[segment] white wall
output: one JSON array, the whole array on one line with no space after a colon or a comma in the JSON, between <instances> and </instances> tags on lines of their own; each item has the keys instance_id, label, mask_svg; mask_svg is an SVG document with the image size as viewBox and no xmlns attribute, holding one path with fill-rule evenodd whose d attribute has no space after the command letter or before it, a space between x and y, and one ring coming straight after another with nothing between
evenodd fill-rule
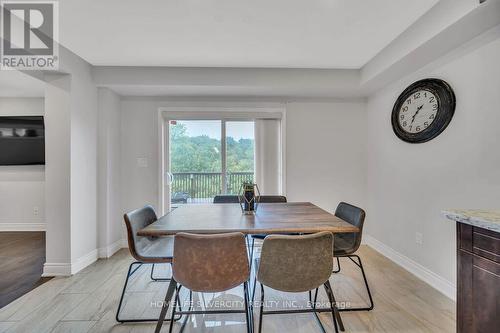
<instances>
[{"instance_id":1,"label":"white wall","mask_svg":"<svg viewBox=\"0 0 500 333\"><path fill-rule=\"evenodd\" d=\"M291 201L300 200L311 201L330 211L334 209L340 200L362 203L364 194L366 161L364 128L366 119L363 102L347 103L322 103L300 102L302 103L286 103L286 149L287 153L286 170L286 193ZM159 201L158 194L158 107L173 105L167 101L159 101L152 98L122 99L122 123L121 130L122 150L121 154L122 168L122 206L124 212L140 207L147 203L157 206ZM137 166L137 157L147 157L149 167L143 168ZM239 101L234 105L241 106L246 102ZM201 105L210 105L210 103L201 103Z\"/></svg>"},{"instance_id":2,"label":"white wall","mask_svg":"<svg viewBox=\"0 0 500 333\"><path fill-rule=\"evenodd\" d=\"M93 82L91 75L91 66L82 59L73 55L67 57L66 63L71 72L71 252L72 264L77 266L71 270L76 272L80 266L86 267L84 263L96 260L97 250L97 115L98 111L97 98L97 89Z\"/></svg>"},{"instance_id":3,"label":"white wall","mask_svg":"<svg viewBox=\"0 0 500 333\"><path fill-rule=\"evenodd\" d=\"M74 274L97 259L97 108L97 89L91 77L91 65L61 46L60 51L60 71L66 74L45 74L46 86L45 96L46 124L46 198L47 232L46 262L44 266L44 276Z\"/></svg>"},{"instance_id":4,"label":"white wall","mask_svg":"<svg viewBox=\"0 0 500 333\"><path fill-rule=\"evenodd\" d=\"M120 197L121 167L121 143L120 128L121 124L120 101L120 97L112 91L106 88L98 88L98 95L99 112L98 137L98 201L97 205L98 209L98 239L99 257L109 257L121 247L122 234L121 230L122 220L122 215Z\"/></svg>"},{"instance_id":5,"label":"white wall","mask_svg":"<svg viewBox=\"0 0 500 333\"><path fill-rule=\"evenodd\" d=\"M45 230L45 200L44 185L45 179L44 166L0 166L0 231L22 231ZM0 116L44 116L44 98L0 98ZM39 213L34 212L36 207Z\"/></svg>"},{"instance_id":6,"label":"white wall","mask_svg":"<svg viewBox=\"0 0 500 333\"><path fill-rule=\"evenodd\" d=\"M498 208L500 193L500 150L498 146L500 139L499 121L500 89L500 38L480 47L451 54L417 73L387 87L370 98L367 104L368 120L368 141L367 233L380 242L398 252L429 271L430 282L452 297L456 283L456 256L455 225L441 216L440 211L447 208ZM426 77L437 77L446 80L454 89L457 99L456 113L448 128L437 138L427 143L414 145L403 142L394 135L391 126L391 110L396 99L405 87L414 81ZM423 245L416 244L415 232L423 233Z\"/></svg>"},{"instance_id":7,"label":"white wall","mask_svg":"<svg viewBox=\"0 0 500 333\"><path fill-rule=\"evenodd\" d=\"M46 165L45 171L46 181L45 185L46 221L46 261L43 274L47 276L58 275L67 275L71 273L71 189L70 167L71 163L70 146L71 125L70 98L70 75L45 75L46 84L45 89L45 131Z\"/></svg>"},{"instance_id":8,"label":"white wall","mask_svg":"<svg viewBox=\"0 0 500 333\"><path fill-rule=\"evenodd\" d=\"M345 102L343 103L288 103L286 119L286 154L287 158L286 169L286 185L288 200L293 201L310 201L329 211L334 211L340 200L363 206L365 193L366 179L366 114L363 102Z\"/></svg>"}]
</instances>

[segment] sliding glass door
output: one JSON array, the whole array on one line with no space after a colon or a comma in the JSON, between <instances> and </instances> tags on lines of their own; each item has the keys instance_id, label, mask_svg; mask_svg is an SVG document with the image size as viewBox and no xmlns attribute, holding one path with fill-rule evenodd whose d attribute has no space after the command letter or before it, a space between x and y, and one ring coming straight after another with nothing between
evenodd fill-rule
<instances>
[{"instance_id":1,"label":"sliding glass door","mask_svg":"<svg viewBox=\"0 0 500 333\"><path fill-rule=\"evenodd\" d=\"M170 202L172 209L183 204L205 203L212 202L214 196L220 194L237 194L243 181L254 181L255 152L254 145L254 121L198 120L169 120L169 164Z\"/></svg>"},{"instance_id":2,"label":"sliding glass door","mask_svg":"<svg viewBox=\"0 0 500 333\"><path fill-rule=\"evenodd\" d=\"M224 193L231 194L238 194L243 181L254 181L255 155L254 121L227 121L225 124L225 177L226 187Z\"/></svg>"}]
</instances>

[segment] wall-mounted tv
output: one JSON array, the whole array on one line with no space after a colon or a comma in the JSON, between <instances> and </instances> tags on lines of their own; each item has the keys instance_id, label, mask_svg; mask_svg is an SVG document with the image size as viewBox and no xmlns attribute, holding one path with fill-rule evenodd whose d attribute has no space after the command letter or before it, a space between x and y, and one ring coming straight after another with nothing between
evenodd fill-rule
<instances>
[{"instance_id":1,"label":"wall-mounted tv","mask_svg":"<svg viewBox=\"0 0 500 333\"><path fill-rule=\"evenodd\" d=\"M44 120L42 116L21 116L17 117L5 116L0 116L0 165L30 165L45 164L45 148L44 125Z\"/></svg>"}]
</instances>

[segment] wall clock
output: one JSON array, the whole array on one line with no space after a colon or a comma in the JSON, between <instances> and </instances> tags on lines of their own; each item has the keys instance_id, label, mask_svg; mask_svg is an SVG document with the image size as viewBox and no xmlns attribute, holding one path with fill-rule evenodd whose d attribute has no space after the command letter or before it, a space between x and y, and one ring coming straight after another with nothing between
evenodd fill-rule
<instances>
[{"instance_id":1,"label":"wall clock","mask_svg":"<svg viewBox=\"0 0 500 333\"><path fill-rule=\"evenodd\" d=\"M404 90L398 98L392 110L392 126L395 134L401 139L410 143L422 143L433 139L443 132L450 122L454 114L456 102L454 93L449 84L442 80L430 78L418 81L412 84Z\"/></svg>"}]
</instances>

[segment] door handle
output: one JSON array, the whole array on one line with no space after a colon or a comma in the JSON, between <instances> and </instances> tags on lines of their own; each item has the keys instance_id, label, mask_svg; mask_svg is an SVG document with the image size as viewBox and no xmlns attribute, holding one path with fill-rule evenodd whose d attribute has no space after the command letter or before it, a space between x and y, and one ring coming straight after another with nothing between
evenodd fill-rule
<instances>
[{"instance_id":1,"label":"door handle","mask_svg":"<svg viewBox=\"0 0 500 333\"><path fill-rule=\"evenodd\" d=\"M173 174L169 172L166 172L166 185L169 186L173 183Z\"/></svg>"}]
</instances>

